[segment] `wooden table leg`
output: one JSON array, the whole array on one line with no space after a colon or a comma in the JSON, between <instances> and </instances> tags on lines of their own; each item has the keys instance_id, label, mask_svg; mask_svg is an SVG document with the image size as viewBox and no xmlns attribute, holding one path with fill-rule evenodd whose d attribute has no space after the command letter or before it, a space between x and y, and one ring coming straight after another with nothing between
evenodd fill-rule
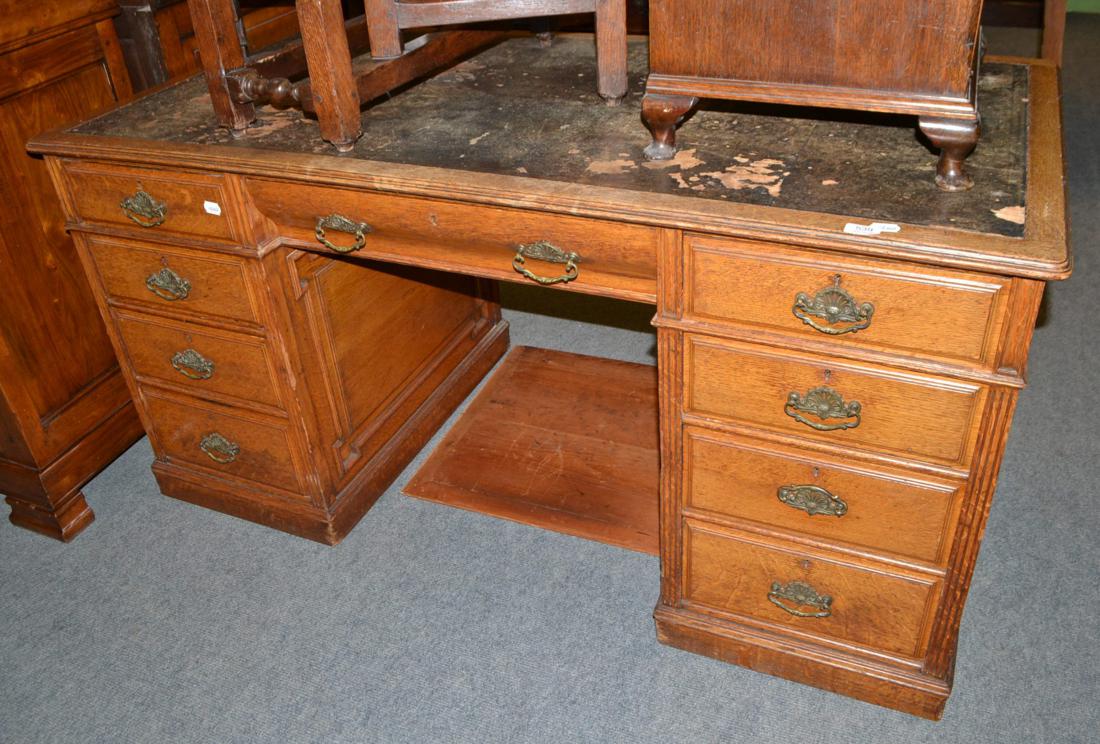
<instances>
[{"instance_id":1,"label":"wooden table leg","mask_svg":"<svg viewBox=\"0 0 1100 744\"><path fill-rule=\"evenodd\" d=\"M243 131L255 119L254 106L250 103L238 103L233 98L226 79L226 72L242 67L246 61L236 29L236 10L233 0L188 0L200 56L214 110L220 124L234 131Z\"/></svg>"},{"instance_id":2,"label":"wooden table leg","mask_svg":"<svg viewBox=\"0 0 1100 744\"><path fill-rule=\"evenodd\" d=\"M340 0L297 0L296 4L309 74L312 93L322 137L342 152L349 151L361 134L360 103L351 62L351 58Z\"/></svg>"}]
</instances>

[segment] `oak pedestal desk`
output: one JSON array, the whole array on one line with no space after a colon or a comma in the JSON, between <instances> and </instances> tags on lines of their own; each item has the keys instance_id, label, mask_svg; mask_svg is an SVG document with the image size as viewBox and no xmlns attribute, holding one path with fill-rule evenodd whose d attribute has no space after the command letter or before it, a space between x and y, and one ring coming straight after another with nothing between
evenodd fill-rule
<instances>
[{"instance_id":1,"label":"oak pedestal desk","mask_svg":"<svg viewBox=\"0 0 1100 744\"><path fill-rule=\"evenodd\" d=\"M950 693L960 618L992 498L1045 282L1068 276L1058 81L1053 67L991 59L979 84L988 132L971 160L977 186L965 194L942 194L932 183L935 155L916 146L904 120L833 121L704 108L671 161L647 163L638 125L646 49L632 41L630 94L619 109L602 106L590 82L592 41L566 37L545 51L532 39L513 39L363 112L364 136L349 155L333 156L310 120L268 109L241 138L216 129L198 79L170 87L74 129L38 137L29 147L46 155L89 277L156 455L154 472L163 493L326 543L340 540L509 346L494 282L514 281L656 305L657 368L526 348L515 349L407 488L422 496L661 555L657 637L665 643L929 718L938 718Z\"/></svg>"}]
</instances>

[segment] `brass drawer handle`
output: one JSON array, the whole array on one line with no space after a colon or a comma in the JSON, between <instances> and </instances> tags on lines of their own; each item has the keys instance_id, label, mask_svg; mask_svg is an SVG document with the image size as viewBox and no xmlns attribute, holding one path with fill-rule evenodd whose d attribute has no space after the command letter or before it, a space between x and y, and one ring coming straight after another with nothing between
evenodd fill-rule
<instances>
[{"instance_id":1,"label":"brass drawer handle","mask_svg":"<svg viewBox=\"0 0 1100 744\"><path fill-rule=\"evenodd\" d=\"M168 301L182 300L187 298L191 289L190 282L177 274L169 268L165 267L146 278L146 287L157 296Z\"/></svg>"},{"instance_id":2,"label":"brass drawer handle","mask_svg":"<svg viewBox=\"0 0 1100 744\"><path fill-rule=\"evenodd\" d=\"M539 241L534 243L519 245L513 261L513 268L527 278L543 285L550 285L558 283L567 283L576 279L579 274L577 264L582 259L576 252L566 252L545 241ZM545 277L535 274L525 267L526 259L531 259L565 265L565 273L556 277Z\"/></svg>"},{"instance_id":3,"label":"brass drawer handle","mask_svg":"<svg viewBox=\"0 0 1100 744\"><path fill-rule=\"evenodd\" d=\"M213 376L215 369L214 363L193 349L189 348L173 354L171 361L172 367L186 377L195 380L206 380Z\"/></svg>"},{"instance_id":4,"label":"brass drawer handle","mask_svg":"<svg viewBox=\"0 0 1100 744\"><path fill-rule=\"evenodd\" d=\"M216 432L212 432L202 438L199 445L200 449L212 460L220 464L228 464L236 460L240 453L240 446Z\"/></svg>"},{"instance_id":5,"label":"brass drawer handle","mask_svg":"<svg viewBox=\"0 0 1100 744\"><path fill-rule=\"evenodd\" d=\"M812 299L805 293L797 293L792 310L793 314L805 323L820 332L831 335L839 335L858 332L870 326L875 307L871 302L859 303L848 293L840 287L841 275L836 274L833 285L819 290ZM814 318L823 319L827 325L819 324ZM837 323L850 324L836 328Z\"/></svg>"},{"instance_id":6,"label":"brass drawer handle","mask_svg":"<svg viewBox=\"0 0 1100 744\"><path fill-rule=\"evenodd\" d=\"M777 581L772 583L771 588L767 596L768 600L773 604L792 615L804 618L825 618L830 616L833 597L826 595L821 595L810 585L800 581L794 581L784 585ZM810 610L799 609L807 606Z\"/></svg>"},{"instance_id":7,"label":"brass drawer handle","mask_svg":"<svg viewBox=\"0 0 1100 744\"><path fill-rule=\"evenodd\" d=\"M806 512L810 517L818 514L841 517L848 512L848 505L844 500L825 489L814 485L787 485L779 488L777 494L778 500L787 505Z\"/></svg>"},{"instance_id":8,"label":"brass drawer handle","mask_svg":"<svg viewBox=\"0 0 1100 744\"><path fill-rule=\"evenodd\" d=\"M167 211L167 205L163 202L159 201L140 188L134 195L125 198L120 202L120 206L125 215L133 222L143 227L148 228L157 227L165 222Z\"/></svg>"},{"instance_id":9,"label":"brass drawer handle","mask_svg":"<svg viewBox=\"0 0 1100 744\"><path fill-rule=\"evenodd\" d=\"M331 250L340 253L350 253L360 250L365 244L365 236L373 231L371 226L364 222L355 222L339 214L332 214L326 217L319 217L316 222L315 235L320 243ZM326 239L326 230L332 230L354 235L355 241L352 246L339 246Z\"/></svg>"},{"instance_id":10,"label":"brass drawer handle","mask_svg":"<svg viewBox=\"0 0 1100 744\"><path fill-rule=\"evenodd\" d=\"M846 402L838 392L827 386L813 388L804 397L795 391L790 393L784 408L784 412L798 421L819 431L843 430L858 427L861 422L861 403L857 401ZM816 417L817 421L806 418L803 414L808 414ZM844 419L835 423L827 423L831 419Z\"/></svg>"}]
</instances>

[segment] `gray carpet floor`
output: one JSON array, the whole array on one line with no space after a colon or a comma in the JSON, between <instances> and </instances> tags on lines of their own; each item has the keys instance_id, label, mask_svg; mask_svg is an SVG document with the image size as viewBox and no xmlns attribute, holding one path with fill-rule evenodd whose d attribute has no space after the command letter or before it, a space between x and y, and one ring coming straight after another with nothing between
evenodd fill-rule
<instances>
[{"instance_id":1,"label":"gray carpet floor","mask_svg":"<svg viewBox=\"0 0 1100 744\"><path fill-rule=\"evenodd\" d=\"M425 457L423 452L343 544L328 548L160 496L149 470L152 454L144 439L85 488L98 520L73 544L61 545L7 525L0 526L0 738L2 744L116 742L597 742L1098 742L1100 570L1098 499L1100 319L1100 17L1071 16L1063 83L1076 275L1050 289L1045 319L1034 340L1030 386L1020 403L962 629L955 691L941 723L933 723L660 646L650 616L657 597L657 559L401 496L400 490ZM510 287L504 291L516 342L653 363L649 308Z\"/></svg>"}]
</instances>

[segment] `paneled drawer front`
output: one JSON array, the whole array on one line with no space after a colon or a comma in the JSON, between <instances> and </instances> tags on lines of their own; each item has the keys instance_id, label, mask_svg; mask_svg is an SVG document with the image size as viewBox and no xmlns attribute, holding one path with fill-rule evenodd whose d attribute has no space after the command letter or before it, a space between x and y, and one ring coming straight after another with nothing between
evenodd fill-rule
<instances>
[{"instance_id":1,"label":"paneled drawer front","mask_svg":"<svg viewBox=\"0 0 1100 744\"><path fill-rule=\"evenodd\" d=\"M718 532L689 522L685 529L685 599L694 604L755 619L783 629L875 649L905 657L920 658L926 646L926 628L941 591L934 577L894 575L817 554L803 553L780 546L761 544L739 534Z\"/></svg>"},{"instance_id":2,"label":"paneled drawer front","mask_svg":"<svg viewBox=\"0 0 1100 744\"><path fill-rule=\"evenodd\" d=\"M685 505L690 509L749 520L826 540L842 542L890 555L942 565L946 561L962 492L961 483L915 476L901 471L858 466L839 458L813 456L788 448L770 448L748 439L688 427L685 433Z\"/></svg>"},{"instance_id":3,"label":"paneled drawer front","mask_svg":"<svg viewBox=\"0 0 1100 744\"><path fill-rule=\"evenodd\" d=\"M278 408L281 403L275 387L272 368L263 339L217 332L194 326L185 326L153 318L140 318L120 313L116 317L119 331L135 374L141 378L154 378L185 387L199 397L211 393Z\"/></svg>"},{"instance_id":4,"label":"paneled drawer front","mask_svg":"<svg viewBox=\"0 0 1100 744\"><path fill-rule=\"evenodd\" d=\"M78 220L83 223L113 225L165 236L199 237L238 243L238 231L232 222L233 206L223 176L174 173L165 171L126 168L68 161L65 165L65 175L69 185L69 194Z\"/></svg>"},{"instance_id":5,"label":"paneled drawer front","mask_svg":"<svg viewBox=\"0 0 1100 744\"><path fill-rule=\"evenodd\" d=\"M845 451L861 450L960 466L968 464L986 391L981 385L855 363L842 363L775 350L766 351L750 345L689 335L687 339L685 406L688 412L824 442Z\"/></svg>"},{"instance_id":6,"label":"paneled drawer front","mask_svg":"<svg viewBox=\"0 0 1100 744\"><path fill-rule=\"evenodd\" d=\"M157 455L170 461L198 466L219 473L244 479L287 493L297 492L301 489L292 458L291 435L284 425L268 423L227 410L216 410L178 402L155 394L147 387L142 391L147 413L152 423L152 435L159 448Z\"/></svg>"},{"instance_id":7,"label":"paneled drawer front","mask_svg":"<svg viewBox=\"0 0 1100 744\"><path fill-rule=\"evenodd\" d=\"M337 214L357 223L367 223L371 231L363 233L360 255L508 280L535 283L518 272L513 264L520 244L548 243L565 253L577 253L575 268L529 256L520 267L560 287L655 302L656 286L656 246L658 231L654 228L544 213L453 203L367 192L347 191L248 179L245 188L278 235L326 251L317 236L318 220ZM326 228L324 239L344 249L356 246L356 237L349 232Z\"/></svg>"},{"instance_id":8,"label":"paneled drawer front","mask_svg":"<svg viewBox=\"0 0 1100 744\"><path fill-rule=\"evenodd\" d=\"M890 352L911 352L973 363L989 363L1003 322L1009 280L998 277L938 269L934 270L866 259L857 260L752 241L690 236L685 237L687 264L687 314L709 321L728 321L745 326L781 331L820 340Z\"/></svg>"},{"instance_id":9,"label":"paneled drawer front","mask_svg":"<svg viewBox=\"0 0 1100 744\"><path fill-rule=\"evenodd\" d=\"M243 262L238 259L172 247L87 235L83 237L87 243L98 274L109 300L139 303L164 310L222 317L258 325L258 317L246 283Z\"/></svg>"}]
</instances>

